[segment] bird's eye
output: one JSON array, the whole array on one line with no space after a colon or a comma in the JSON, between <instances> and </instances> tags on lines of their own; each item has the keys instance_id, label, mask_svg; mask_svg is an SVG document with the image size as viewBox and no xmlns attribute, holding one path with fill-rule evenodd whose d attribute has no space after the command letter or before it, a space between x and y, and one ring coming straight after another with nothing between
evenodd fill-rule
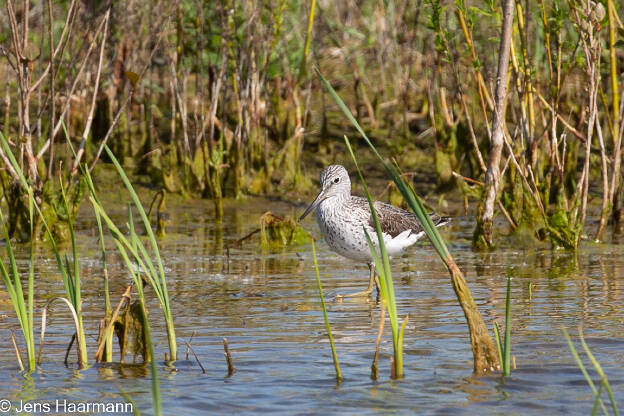
<instances>
[{"instance_id":1,"label":"bird's eye","mask_svg":"<svg viewBox=\"0 0 624 416\"><path fill-rule=\"evenodd\" d=\"M340 179L341 178L337 177L332 181L335 183L339 183Z\"/></svg>"}]
</instances>

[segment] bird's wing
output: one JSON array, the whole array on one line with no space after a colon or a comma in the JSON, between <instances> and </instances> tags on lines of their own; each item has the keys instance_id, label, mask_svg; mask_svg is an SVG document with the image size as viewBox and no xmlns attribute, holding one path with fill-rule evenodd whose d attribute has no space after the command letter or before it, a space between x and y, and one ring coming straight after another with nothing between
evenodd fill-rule
<instances>
[{"instance_id":1,"label":"bird's wing","mask_svg":"<svg viewBox=\"0 0 624 416\"><path fill-rule=\"evenodd\" d=\"M384 233L388 234L394 238L395 237L408 229L417 234L424 231L422 226L418 220L415 214L385 203L376 200L373 204L378 216L381 228ZM450 217L443 217L431 212L430 217L434 225L437 227L444 225L450 221ZM374 222L371 214L369 221L369 225L374 229Z\"/></svg>"}]
</instances>

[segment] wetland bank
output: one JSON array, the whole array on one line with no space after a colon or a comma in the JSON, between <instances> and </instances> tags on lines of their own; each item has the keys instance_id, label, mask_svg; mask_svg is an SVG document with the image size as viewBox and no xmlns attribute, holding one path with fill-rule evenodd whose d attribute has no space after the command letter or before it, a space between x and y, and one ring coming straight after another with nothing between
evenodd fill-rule
<instances>
[{"instance_id":1,"label":"wetland bank","mask_svg":"<svg viewBox=\"0 0 624 416\"><path fill-rule=\"evenodd\" d=\"M513 2L365 1L356 3L323 1L211 2L192 1L56 2L6 0L0 20L0 93L4 98L0 122L2 265L0 391L16 414L20 403L130 404L142 413L183 414L204 410L216 413L396 413L616 414L623 378L621 201L622 69L620 2L546 1ZM367 194L355 175L356 157L372 196L424 215L431 209L455 219L445 228L381 269L383 301L334 300L334 294L354 291L367 281L367 269L330 253L313 221L295 222L317 190L320 168L338 162L351 172L356 194ZM387 328L378 336L383 308L389 315ZM379 352L376 375L370 375L376 344ZM326 298L322 309L317 272Z\"/></svg>"}]
</instances>

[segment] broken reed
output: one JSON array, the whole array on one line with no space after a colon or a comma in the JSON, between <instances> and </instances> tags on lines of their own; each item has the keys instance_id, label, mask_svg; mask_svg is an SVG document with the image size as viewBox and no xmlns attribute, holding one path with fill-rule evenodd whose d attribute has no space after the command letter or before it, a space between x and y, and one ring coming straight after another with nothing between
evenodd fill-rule
<instances>
[{"instance_id":1,"label":"broken reed","mask_svg":"<svg viewBox=\"0 0 624 416\"><path fill-rule=\"evenodd\" d=\"M382 157L338 94L322 75L319 70L315 69L317 75L334 100L347 118L360 134L391 177L412 211L417 217L430 241L441 259L449 271L452 285L465 316L468 325L474 361L474 372L478 374L499 369L500 365L496 348L473 298L462 272L457 265L448 250L445 243L413 188L404 181L397 167L386 162Z\"/></svg>"}]
</instances>

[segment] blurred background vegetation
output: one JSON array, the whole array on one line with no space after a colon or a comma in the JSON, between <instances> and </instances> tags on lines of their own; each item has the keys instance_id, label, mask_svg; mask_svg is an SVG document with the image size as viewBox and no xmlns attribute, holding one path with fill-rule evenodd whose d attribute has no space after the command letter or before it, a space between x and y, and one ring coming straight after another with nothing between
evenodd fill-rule
<instances>
[{"instance_id":1,"label":"blurred background vegetation","mask_svg":"<svg viewBox=\"0 0 624 416\"><path fill-rule=\"evenodd\" d=\"M435 184L437 193L455 192L463 198L466 212L478 216L482 208L490 140L503 5L493 0L476 1L404 0L148 1L4 1L0 15L0 126L14 156L21 163L55 234L61 236L86 191L76 167L85 162L93 171L97 185L99 168L108 161L102 145L107 143L128 172L146 176L155 189L214 199L217 218L222 215L222 198L311 192L320 166L347 161L341 135L357 136L313 73L316 66L333 85L377 146L394 158L419 190L421 183ZM621 212L622 67L624 30L619 15L623 1L549 0L515 0L505 130L495 209L504 233L551 241L554 247L576 248L582 237L601 240L610 223L619 231ZM1 152L2 209L7 211L10 234L22 240L30 238L25 196L5 150ZM493 238L476 229L475 246L493 247ZM60 203L59 174L67 185L68 207ZM400 205L400 194L393 187L383 196Z\"/></svg>"}]
</instances>

